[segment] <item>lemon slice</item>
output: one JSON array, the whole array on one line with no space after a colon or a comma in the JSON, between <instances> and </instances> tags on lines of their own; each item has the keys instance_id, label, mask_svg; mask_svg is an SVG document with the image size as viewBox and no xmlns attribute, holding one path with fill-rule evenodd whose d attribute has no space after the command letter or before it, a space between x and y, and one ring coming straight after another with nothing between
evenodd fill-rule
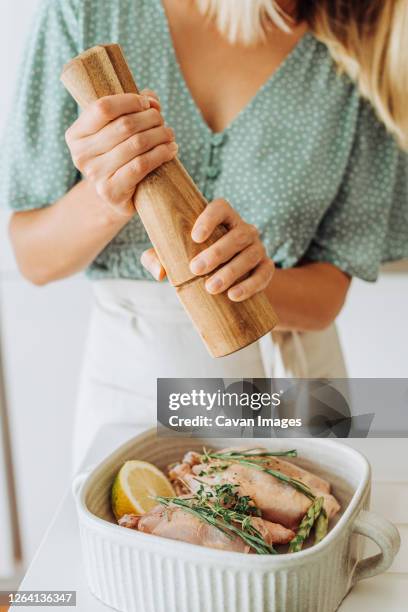
<instances>
[{"instance_id":1,"label":"lemon slice","mask_svg":"<svg viewBox=\"0 0 408 612\"><path fill-rule=\"evenodd\" d=\"M171 484L162 472L155 466L147 462L136 460L132 460L126 462L122 467L116 477L112 487L111 498L112 510L117 520L126 514L135 514L140 515L144 514L157 505L156 496L171 497L175 496L174 490Z\"/></svg>"}]
</instances>

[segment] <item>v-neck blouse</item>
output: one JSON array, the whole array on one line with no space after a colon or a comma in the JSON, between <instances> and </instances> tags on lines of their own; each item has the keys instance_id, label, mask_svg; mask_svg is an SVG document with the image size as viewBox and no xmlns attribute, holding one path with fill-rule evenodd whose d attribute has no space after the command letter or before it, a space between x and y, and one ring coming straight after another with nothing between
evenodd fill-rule
<instances>
[{"instance_id":1,"label":"v-neck blouse","mask_svg":"<svg viewBox=\"0 0 408 612\"><path fill-rule=\"evenodd\" d=\"M181 160L207 200L222 197L230 201L244 219L257 226L269 254L280 268L292 267L304 260L329 262L350 274L369 280L376 280L381 262L408 257L408 159L377 119L371 106L361 99L354 85L347 77L339 75L326 47L308 32L250 102L222 133L213 133L206 124L188 89L177 60L161 0L42 0L27 47L15 102L7 131L0 173L0 199L16 210L27 210L51 205L68 191L81 178L72 163L64 138L65 131L78 115L78 108L58 80L63 64L86 48L105 42L119 42L123 47L139 86L152 88L159 94L166 122L174 128ZM151 244L137 215L127 225L97 257L87 271L92 278L150 278L140 263L141 254Z\"/></svg>"}]
</instances>

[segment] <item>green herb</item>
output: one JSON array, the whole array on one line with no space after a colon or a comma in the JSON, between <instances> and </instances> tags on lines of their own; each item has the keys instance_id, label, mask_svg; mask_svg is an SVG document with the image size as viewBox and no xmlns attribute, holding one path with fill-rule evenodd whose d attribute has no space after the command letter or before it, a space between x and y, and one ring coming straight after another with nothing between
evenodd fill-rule
<instances>
[{"instance_id":1,"label":"green herb","mask_svg":"<svg viewBox=\"0 0 408 612\"><path fill-rule=\"evenodd\" d=\"M255 448L244 451L234 451L234 450L217 453L218 452L207 452L204 448L204 456L208 459L221 459L230 460L234 459L257 458L280 457L297 457L297 451L293 449L293 450L277 452L267 452L260 448Z\"/></svg>"},{"instance_id":2,"label":"green herb","mask_svg":"<svg viewBox=\"0 0 408 612\"><path fill-rule=\"evenodd\" d=\"M188 498L168 498L160 497L156 498L159 503L167 507L171 504L181 507L201 520L217 528L230 538L232 533L236 535L259 554L276 554L272 546L267 544L258 529L252 525L251 520L252 516L260 516L260 511L253 503L249 496L239 496L236 490L238 486L230 484L221 485L215 485L209 489L201 485L195 494Z\"/></svg>"},{"instance_id":3,"label":"green herb","mask_svg":"<svg viewBox=\"0 0 408 612\"><path fill-rule=\"evenodd\" d=\"M299 552L302 548L305 541L308 537L313 526L319 517L322 511L324 501L324 497L318 497L313 502L300 524L295 537L291 542L289 548L289 552Z\"/></svg>"},{"instance_id":4,"label":"green herb","mask_svg":"<svg viewBox=\"0 0 408 612\"><path fill-rule=\"evenodd\" d=\"M228 468L230 464L215 464L210 467L206 470L203 470L199 472L199 477L210 475L217 472L222 471Z\"/></svg>"},{"instance_id":5,"label":"green herb","mask_svg":"<svg viewBox=\"0 0 408 612\"><path fill-rule=\"evenodd\" d=\"M315 527L315 533L314 544L317 544L327 535L329 522L328 517L326 512L323 508L316 522Z\"/></svg>"},{"instance_id":6,"label":"green herb","mask_svg":"<svg viewBox=\"0 0 408 612\"><path fill-rule=\"evenodd\" d=\"M213 460L229 461L231 463L236 463L254 468L264 472L291 486L308 497L309 499L314 500L315 496L307 485L296 479L290 477L279 471L271 469L262 464L267 463L267 459L262 460L263 457L281 456L292 457L297 456L297 450L292 450L274 453L260 452L263 449L251 449L247 451L228 451L224 453L212 453L203 448L203 454L201 458L203 463L207 463Z\"/></svg>"}]
</instances>

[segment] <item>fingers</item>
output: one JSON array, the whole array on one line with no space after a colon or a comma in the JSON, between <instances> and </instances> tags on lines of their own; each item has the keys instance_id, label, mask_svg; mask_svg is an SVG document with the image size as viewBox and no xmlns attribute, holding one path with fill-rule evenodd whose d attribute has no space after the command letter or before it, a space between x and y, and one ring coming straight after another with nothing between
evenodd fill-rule
<instances>
[{"instance_id":1,"label":"fingers","mask_svg":"<svg viewBox=\"0 0 408 612\"><path fill-rule=\"evenodd\" d=\"M133 196L136 186L145 176L166 162L174 158L178 152L178 147L176 143L172 142L167 144L162 144L147 152L134 158L118 170L108 179L96 183L96 188L100 196L104 199L112 203L120 203L129 199ZM137 209L137 197L135 204Z\"/></svg>"},{"instance_id":2,"label":"fingers","mask_svg":"<svg viewBox=\"0 0 408 612\"><path fill-rule=\"evenodd\" d=\"M271 283L275 268L273 262L269 259L264 259L254 270L249 277L236 285L228 291L228 297L235 302L241 302L249 298L259 292L264 290Z\"/></svg>"},{"instance_id":3,"label":"fingers","mask_svg":"<svg viewBox=\"0 0 408 612\"><path fill-rule=\"evenodd\" d=\"M88 106L70 128L66 131L66 139L68 143L72 140L88 136L97 132L116 119L123 115L145 111L152 107L159 110L159 106L158 102L155 98L144 95L132 94L120 94L118 95L108 96L101 98Z\"/></svg>"},{"instance_id":4,"label":"fingers","mask_svg":"<svg viewBox=\"0 0 408 612\"><path fill-rule=\"evenodd\" d=\"M84 176L93 180L97 180L102 177L109 177L126 164L136 157L140 156L160 145L170 143L175 139L174 131L170 128L164 126L160 126L134 135L103 155L94 158L84 165L83 172Z\"/></svg>"},{"instance_id":5,"label":"fingers","mask_svg":"<svg viewBox=\"0 0 408 612\"><path fill-rule=\"evenodd\" d=\"M196 274L206 274L217 268L222 264L230 260L233 256L242 251L254 243L259 237L257 229L253 226L242 222L208 248L203 251L190 262L190 270Z\"/></svg>"},{"instance_id":6,"label":"fingers","mask_svg":"<svg viewBox=\"0 0 408 612\"><path fill-rule=\"evenodd\" d=\"M162 281L166 277L166 273L154 249L152 248L147 250L142 254L141 259L142 264L150 273L157 281Z\"/></svg>"},{"instance_id":7,"label":"fingers","mask_svg":"<svg viewBox=\"0 0 408 612\"><path fill-rule=\"evenodd\" d=\"M235 283L245 275L251 272L265 257L265 249L261 243L257 242L242 251L224 266L218 269L215 274L210 277L206 282L206 288L209 293L216 294L220 293L228 289Z\"/></svg>"},{"instance_id":8,"label":"fingers","mask_svg":"<svg viewBox=\"0 0 408 612\"><path fill-rule=\"evenodd\" d=\"M228 202L222 199L218 199L209 203L203 212L196 221L192 230L192 239L197 243L205 242L212 234L217 226L223 224L231 228L232 228L240 222L241 218Z\"/></svg>"},{"instance_id":9,"label":"fingers","mask_svg":"<svg viewBox=\"0 0 408 612\"><path fill-rule=\"evenodd\" d=\"M203 276L217 270L206 282L206 290L212 294L219 294L228 290L228 296L234 301L242 301L264 289L270 283L274 270L274 264L268 257L255 226L245 223L237 212L223 198L210 203L198 218L192 230L192 239L198 243L204 242L210 238L216 228L222 224L230 230L212 245L197 255L190 263L190 270L195 274Z\"/></svg>"},{"instance_id":10,"label":"fingers","mask_svg":"<svg viewBox=\"0 0 408 612\"><path fill-rule=\"evenodd\" d=\"M166 162L174 158L177 153L177 146L174 142L175 135L172 129L164 125L160 110L160 103L155 93L148 90L141 94L122 94L104 97L90 105L66 133L66 140L75 165L85 178L94 184L97 192L108 204L122 206L132 203L137 184L150 172Z\"/></svg>"},{"instance_id":11,"label":"fingers","mask_svg":"<svg viewBox=\"0 0 408 612\"><path fill-rule=\"evenodd\" d=\"M71 153L75 164L78 168L85 163L87 159L91 159L110 151L119 144L140 132L146 131L164 124L163 117L157 109L151 108L145 111L123 115L117 119L111 122L97 133L86 137L75 140L71 144Z\"/></svg>"},{"instance_id":12,"label":"fingers","mask_svg":"<svg viewBox=\"0 0 408 612\"><path fill-rule=\"evenodd\" d=\"M160 102L158 94L153 90L146 88L141 91L140 90L140 95L145 95L149 97L150 98L154 98L160 105Z\"/></svg>"}]
</instances>

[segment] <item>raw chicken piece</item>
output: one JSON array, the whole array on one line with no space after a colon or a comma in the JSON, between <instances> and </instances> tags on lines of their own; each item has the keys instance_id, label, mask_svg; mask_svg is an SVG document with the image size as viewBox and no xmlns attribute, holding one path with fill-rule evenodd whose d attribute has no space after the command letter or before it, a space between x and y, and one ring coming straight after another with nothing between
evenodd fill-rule
<instances>
[{"instance_id":1,"label":"raw chicken piece","mask_svg":"<svg viewBox=\"0 0 408 612\"><path fill-rule=\"evenodd\" d=\"M294 464L279 458L273 457L262 457L263 464L271 469L279 471L289 476L302 482L312 488L326 493L330 493L330 484L322 478ZM171 480L178 478L182 479L183 474L187 473L198 464L200 467L192 470L197 473L205 469L206 464L202 464L201 459L202 455L194 451L189 451L183 458L182 462L175 465L169 470L169 476ZM220 454L236 450L246 451L253 450L250 448L238 449L234 448L230 448L219 451ZM254 454L252 459L257 457ZM262 451L267 449L257 449Z\"/></svg>"},{"instance_id":2,"label":"raw chicken piece","mask_svg":"<svg viewBox=\"0 0 408 612\"><path fill-rule=\"evenodd\" d=\"M318 490L325 493L330 493L331 488L329 482L294 464L279 458L267 457L268 462L264 465L271 469L279 471L290 477L298 480L309 486L310 488Z\"/></svg>"},{"instance_id":3,"label":"raw chicken piece","mask_svg":"<svg viewBox=\"0 0 408 612\"><path fill-rule=\"evenodd\" d=\"M248 553L252 550L242 539L233 534L229 537L214 527L176 506L165 507L158 505L146 514L142 516L127 515L118 521L120 525L158 536L221 550ZM285 544L292 540L295 534L281 525L270 522L254 516L251 520L252 525L259 531L267 544Z\"/></svg>"},{"instance_id":4,"label":"raw chicken piece","mask_svg":"<svg viewBox=\"0 0 408 612\"><path fill-rule=\"evenodd\" d=\"M140 519L140 515L131 514L127 514L123 516L118 520L118 524L122 527L125 527L131 529L137 529L138 523Z\"/></svg>"},{"instance_id":5,"label":"raw chicken piece","mask_svg":"<svg viewBox=\"0 0 408 612\"><path fill-rule=\"evenodd\" d=\"M184 462L174 467L169 475L170 479L184 482L191 491L196 492L201 485L232 484L237 485L239 496L250 496L255 504L261 511L264 518L281 524L290 529L296 529L312 503L310 499L290 485L282 482L269 474L239 463L230 464L226 469L208 473L210 467L225 463L221 461L214 461L207 463L191 465ZM339 512L340 506L334 496L330 494L330 486L328 482L293 464L273 457L268 457L264 466L279 471L308 485L315 496L324 497L324 507L330 520Z\"/></svg>"}]
</instances>

